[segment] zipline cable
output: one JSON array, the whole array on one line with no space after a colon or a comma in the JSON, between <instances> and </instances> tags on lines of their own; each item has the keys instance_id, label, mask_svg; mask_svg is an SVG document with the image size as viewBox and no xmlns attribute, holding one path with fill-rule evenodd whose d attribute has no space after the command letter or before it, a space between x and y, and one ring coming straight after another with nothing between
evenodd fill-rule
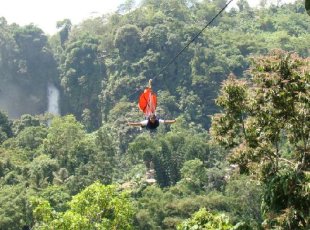
<instances>
[{"instance_id":1,"label":"zipline cable","mask_svg":"<svg viewBox=\"0 0 310 230\"><path fill-rule=\"evenodd\" d=\"M158 76L164 72L164 70L176 60L186 48L188 48L190 44L194 42L201 33L217 18L230 4L230 3L235 0L231 0L226 3L226 4L210 21L193 37L174 57L159 71L157 75L150 79L151 81L158 77ZM137 92L133 92L129 97L135 94Z\"/></svg>"},{"instance_id":2,"label":"zipline cable","mask_svg":"<svg viewBox=\"0 0 310 230\"><path fill-rule=\"evenodd\" d=\"M174 58L171 59L159 72L156 76L151 79L154 79L162 73L167 67L173 63L184 50L189 47L190 44L194 42L201 33L217 18L229 5L233 0L228 1L230 2L225 3L227 4L210 20L195 36L184 46L184 48L177 53Z\"/></svg>"}]
</instances>

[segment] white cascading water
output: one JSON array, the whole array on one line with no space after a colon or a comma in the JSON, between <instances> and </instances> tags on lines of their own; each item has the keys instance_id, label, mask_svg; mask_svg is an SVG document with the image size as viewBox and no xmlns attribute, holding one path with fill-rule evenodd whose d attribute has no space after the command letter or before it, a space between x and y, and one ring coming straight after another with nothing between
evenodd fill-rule
<instances>
[{"instance_id":1,"label":"white cascading water","mask_svg":"<svg viewBox=\"0 0 310 230\"><path fill-rule=\"evenodd\" d=\"M59 100L59 90L53 84L49 83L47 88L48 92L48 107L47 112L56 115L60 115Z\"/></svg>"}]
</instances>

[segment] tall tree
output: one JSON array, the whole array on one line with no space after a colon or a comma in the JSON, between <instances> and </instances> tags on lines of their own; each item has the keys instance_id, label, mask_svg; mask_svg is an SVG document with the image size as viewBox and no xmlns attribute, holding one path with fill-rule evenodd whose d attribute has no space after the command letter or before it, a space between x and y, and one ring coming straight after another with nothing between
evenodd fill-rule
<instances>
[{"instance_id":1,"label":"tall tree","mask_svg":"<svg viewBox=\"0 0 310 230\"><path fill-rule=\"evenodd\" d=\"M60 39L60 43L63 48L65 47L65 42L68 40L69 36L72 26L72 24L70 20L69 19L65 19L61 21L58 21L56 25L57 29L60 29L59 33Z\"/></svg>"},{"instance_id":2,"label":"tall tree","mask_svg":"<svg viewBox=\"0 0 310 230\"><path fill-rule=\"evenodd\" d=\"M120 28L119 28L115 36L114 44L117 49L119 50L119 54L122 59L124 60L131 61L135 61L139 56L143 56L141 54L142 49L141 46L142 44L140 40L141 40L141 31L137 26L133 25L126 25Z\"/></svg>"},{"instance_id":3,"label":"tall tree","mask_svg":"<svg viewBox=\"0 0 310 230\"><path fill-rule=\"evenodd\" d=\"M196 229L203 229L207 230L218 229L224 229L222 230L229 229L243 229L240 227L241 225L234 226L230 223L229 219L225 214L217 213L213 213L208 211L204 208L202 209L201 209L197 212L193 214L191 218L178 225L177 229L179 230Z\"/></svg>"},{"instance_id":4,"label":"tall tree","mask_svg":"<svg viewBox=\"0 0 310 230\"><path fill-rule=\"evenodd\" d=\"M250 71L254 81L250 83L232 78L224 82L217 103L224 109L222 114L218 114L213 117L211 132L215 140L231 150L230 157L230 162L238 164L242 173L258 173L259 179L265 184L264 197L262 201L266 228L271 228L276 226L286 229L307 229L309 225L309 193L307 189L309 182L309 163L310 125L309 90L310 62L309 58L304 59L295 54L291 54L280 51L275 51L269 56L256 58ZM289 145L289 150L284 146Z\"/></svg>"},{"instance_id":5,"label":"tall tree","mask_svg":"<svg viewBox=\"0 0 310 230\"><path fill-rule=\"evenodd\" d=\"M52 228L65 230L82 229L88 230L95 229L122 229L126 230L133 229L133 207L127 196L124 192L121 193L117 191L116 187L111 185L105 186L97 182L95 182L76 195L69 203L70 208L65 213L53 213L49 202L38 199L33 201L35 221L34 229L48 229Z\"/></svg>"},{"instance_id":6,"label":"tall tree","mask_svg":"<svg viewBox=\"0 0 310 230\"><path fill-rule=\"evenodd\" d=\"M6 114L0 111L0 144L7 139L13 136L12 125Z\"/></svg>"},{"instance_id":7,"label":"tall tree","mask_svg":"<svg viewBox=\"0 0 310 230\"><path fill-rule=\"evenodd\" d=\"M101 91L101 81L103 81L106 75L105 71L105 67L102 61L98 47L100 43L97 38L87 34L69 41L64 52L65 58L63 65L61 67L61 85L63 88L66 99L63 104L63 111L66 113L73 113L80 121L82 118L82 114L85 120L85 111L88 110L88 116L90 116L91 124L88 125L90 130L97 128L101 125L101 120L99 100L98 96Z\"/></svg>"}]
</instances>

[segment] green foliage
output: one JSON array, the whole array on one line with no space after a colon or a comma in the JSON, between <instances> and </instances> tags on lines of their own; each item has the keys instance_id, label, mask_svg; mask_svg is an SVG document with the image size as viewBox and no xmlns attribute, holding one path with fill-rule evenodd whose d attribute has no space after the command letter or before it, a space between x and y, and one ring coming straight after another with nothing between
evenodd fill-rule
<instances>
[{"instance_id":1,"label":"green foliage","mask_svg":"<svg viewBox=\"0 0 310 230\"><path fill-rule=\"evenodd\" d=\"M30 226L32 219L32 210L28 201L29 197L32 193L32 191L21 184L17 185L9 185L1 186L0 195L0 228L3 229L13 230L16 229L21 229L26 226Z\"/></svg>"},{"instance_id":2,"label":"green foliage","mask_svg":"<svg viewBox=\"0 0 310 230\"><path fill-rule=\"evenodd\" d=\"M48 201L51 207L53 207L54 210L58 212L63 212L67 210L69 206L68 206L67 202L71 199L71 197L67 190L66 190L64 186L52 185L45 188L40 192L38 196L42 197L44 200ZM55 175L53 172L54 178L55 181Z\"/></svg>"},{"instance_id":3,"label":"green foliage","mask_svg":"<svg viewBox=\"0 0 310 230\"><path fill-rule=\"evenodd\" d=\"M63 67L61 77L67 101L62 100L64 111L72 113L80 120L84 120L88 130L93 130L100 126L101 119L108 121L109 112L121 99L125 94L130 102L136 102L137 87L155 76L158 82L154 81L154 86L157 91L169 92L178 104L165 102L166 94L159 96L163 104L162 116L177 117L181 111L187 121L201 124L203 128L208 128L211 122L208 116L219 110L213 102L217 94L220 82L230 73L241 76L243 71L249 67L249 55L256 54L265 54L268 50L277 47L287 50L295 50L303 56L308 56L308 49L303 45L307 42L308 19L301 14L298 3L293 7L289 6L277 8L277 15L270 8L253 9L244 1L239 3L239 10L234 9L230 12L225 12L186 50L182 54L177 60L169 65L161 75L157 76L158 72L170 61L199 30L199 24L204 24L208 21L223 7L224 1L211 2L179 1L170 0L157 2L151 1L144 1L140 8L130 11L131 2L127 2L126 14L103 15L103 18L96 18L82 23L79 28L72 27L69 33L65 49L60 55L60 63ZM81 44L85 44L85 33L88 37L97 39L97 48L95 52L101 61L94 60L87 62L81 57L80 52L75 52ZM85 84L81 87L81 80L89 86L88 78L95 79L96 87L88 87L93 89L84 93ZM86 70L100 65L102 70L90 72ZM286 20L284 15L291 15L292 20ZM73 58L79 62L78 66L72 62ZM93 67L84 65L93 62ZM99 93L101 104L97 101Z\"/></svg>"},{"instance_id":4,"label":"green foliage","mask_svg":"<svg viewBox=\"0 0 310 230\"><path fill-rule=\"evenodd\" d=\"M294 170L284 165L271 179L267 181L266 186L267 186L263 201L263 209L267 218L264 223L264 226L272 226L276 225L281 226L285 229L306 229L309 224L309 206L310 201L309 196L309 191L307 191L307 187L309 184L309 178L307 178L303 172Z\"/></svg>"},{"instance_id":5,"label":"green foliage","mask_svg":"<svg viewBox=\"0 0 310 230\"><path fill-rule=\"evenodd\" d=\"M247 103L245 100L247 96L246 83L245 81L235 79L232 75L230 78L223 82L219 97L217 98L216 103L220 106L224 107L224 113L220 114L217 114L212 117L212 126L210 130L212 136L222 145L226 147L233 147L238 144L240 140L239 136L245 133L244 126L244 119Z\"/></svg>"},{"instance_id":6,"label":"green foliage","mask_svg":"<svg viewBox=\"0 0 310 230\"><path fill-rule=\"evenodd\" d=\"M197 158L203 161L207 161L209 157L209 153L208 144L206 144L206 139L203 135L199 136L197 135L193 137L190 133L183 130L183 133L171 132L164 134L154 134L154 136L142 135L137 137L134 142L130 143L128 151L133 162L141 161L142 158L146 165L153 164L155 171L155 177L160 186L164 187L172 185L178 182L181 178L181 169L185 161Z\"/></svg>"},{"instance_id":7,"label":"green foliage","mask_svg":"<svg viewBox=\"0 0 310 230\"><path fill-rule=\"evenodd\" d=\"M59 21L58 20L57 25L56 27L61 30L59 31L60 43L63 48L65 46L65 42L68 40L69 34L71 30L72 24L70 20L69 19L65 19L61 21Z\"/></svg>"},{"instance_id":8,"label":"green foliage","mask_svg":"<svg viewBox=\"0 0 310 230\"><path fill-rule=\"evenodd\" d=\"M70 190L71 194L75 194L87 186L93 183L94 180L99 180L105 184L111 184L113 177L113 173L115 169L115 163L114 159L115 149L114 145L109 145L109 141L108 137L104 137L103 135L109 136L105 133L99 138L107 138L102 140L105 142L101 144L98 137L88 136L83 140L79 142L72 151L69 156L68 168L70 173L73 173L73 175L65 179L65 183Z\"/></svg>"},{"instance_id":9,"label":"green foliage","mask_svg":"<svg viewBox=\"0 0 310 230\"><path fill-rule=\"evenodd\" d=\"M255 181L249 181L249 178L245 177L243 178L237 178L228 183L230 188L226 190L224 194L217 191L210 192L202 189L200 194L195 194L196 188L192 190L192 187L186 186L185 187L182 181L176 185L163 189L161 189L156 186L149 186L144 189L137 200L137 205L138 211L136 217L137 225L137 229L154 229L158 228L165 229L175 229L177 225L184 221L201 208L207 208L213 212L220 213L226 213L226 215L230 217L231 223L237 224L242 221L247 224L238 224L246 229L254 229L259 228L262 220L259 210L260 206L260 188Z\"/></svg>"},{"instance_id":10,"label":"green foliage","mask_svg":"<svg viewBox=\"0 0 310 230\"><path fill-rule=\"evenodd\" d=\"M305 8L308 14L310 15L310 1L309 0L305 0Z\"/></svg>"},{"instance_id":11,"label":"green foliage","mask_svg":"<svg viewBox=\"0 0 310 230\"><path fill-rule=\"evenodd\" d=\"M69 204L70 208L64 213L57 213L53 212L49 203L44 200L34 200L33 205L35 206L34 211L36 222L34 229L50 229L48 228L64 229L132 229L132 224L133 208L126 194L117 192L116 187L111 185L109 186L105 186L96 181L95 183L86 188L78 194L73 197Z\"/></svg>"},{"instance_id":12,"label":"green foliage","mask_svg":"<svg viewBox=\"0 0 310 230\"><path fill-rule=\"evenodd\" d=\"M232 79L227 80L222 87L221 93L216 103L225 108L222 114L214 116L211 130L214 140L231 149L230 162L239 164L240 172L252 173L256 172L260 179L266 186L264 193L264 208L268 227L277 226L290 229L299 228L308 228L308 210L299 204L309 204L308 198L303 195L308 183L304 178L309 168L308 148L309 136L309 95L308 91L309 79L309 59L304 59L294 54L289 54L282 51L274 51L270 56L257 58L250 72L253 77L253 84L247 86L243 81ZM286 160L283 145L286 141L292 146L290 158ZM294 197L291 201L288 197ZM247 94L241 93L237 92L247 92ZM294 212L294 217L290 214ZM282 137L284 133L286 138ZM283 186L287 188L282 190Z\"/></svg>"},{"instance_id":13,"label":"green foliage","mask_svg":"<svg viewBox=\"0 0 310 230\"><path fill-rule=\"evenodd\" d=\"M29 178L32 183L33 183L35 188L39 188L46 187L47 185L52 183L53 179L53 171L55 171L59 168L58 163L55 159L51 159L49 156L45 155L41 155L37 157L33 159L33 160L29 166Z\"/></svg>"},{"instance_id":14,"label":"green foliage","mask_svg":"<svg viewBox=\"0 0 310 230\"><path fill-rule=\"evenodd\" d=\"M133 25L126 25L120 28L119 28L117 32L116 33L114 43L115 47L119 50L120 57L125 60L129 60L131 61L137 59L138 55L142 54L141 53L142 48L140 43L141 37L141 32L137 26Z\"/></svg>"},{"instance_id":15,"label":"green foliage","mask_svg":"<svg viewBox=\"0 0 310 230\"><path fill-rule=\"evenodd\" d=\"M1 72L4 71L4 75L1 74L0 78L1 86L1 107L6 109L10 117L16 118L24 114L44 113L46 111L47 99L47 94L46 89L48 82L53 82L57 74L57 67L52 53L48 46L48 41L42 30L37 27L30 25L23 27L19 27L18 25L10 26L3 24L1 26L1 33L6 31L3 35L4 45L0 47L1 59L0 63Z\"/></svg>"},{"instance_id":16,"label":"green foliage","mask_svg":"<svg viewBox=\"0 0 310 230\"><path fill-rule=\"evenodd\" d=\"M0 111L0 144L13 135L11 124L11 122L9 120L7 115Z\"/></svg>"},{"instance_id":17,"label":"green foliage","mask_svg":"<svg viewBox=\"0 0 310 230\"><path fill-rule=\"evenodd\" d=\"M107 131L101 129L95 134L86 134L81 124L71 115L68 115L64 117L56 117L52 120L51 125L48 130L47 136L44 140L42 146L42 151L50 156L52 159L57 161L58 167L54 169L56 178L55 183L64 184L69 188L71 193L74 194L78 193L81 189L91 184L95 180L99 180L107 184L111 183L112 179L114 163L113 159L116 153L113 141Z\"/></svg>"},{"instance_id":18,"label":"green foliage","mask_svg":"<svg viewBox=\"0 0 310 230\"><path fill-rule=\"evenodd\" d=\"M35 207L36 229L112 229L174 229L198 210L206 209L191 228L199 227L198 221L208 217L211 221L202 224L232 226L244 221L252 229L268 228L307 229L309 224L309 156L309 92L309 18L301 0L288 4L267 6L266 1L262 1L259 8L251 8L246 1L240 1L229 11L225 11L175 60L167 68L162 69L200 30L224 5L226 1L145 0L134 10L131 0L120 6L118 12L88 19L74 27L68 18L57 23L60 32L50 38L34 25L22 27L16 24L9 25L4 18L0 18L0 107L9 112L8 116L0 112L0 229L13 229L32 228L34 221L31 211ZM139 121L142 117L136 106L138 95L149 78L153 78L153 88L158 94L158 115L164 119L176 118L177 122L170 126L161 126L155 135L128 126L127 121ZM41 117L28 115L46 112L48 82L59 87L62 114L72 114L43 121ZM123 183L121 188L130 190L138 210L134 217L131 209L118 220L113 219L118 211L123 211L118 192L113 188L96 185L89 190L89 186L97 180L104 184ZM272 48L294 51L300 55L277 52L265 57ZM158 185L150 186L147 179L153 168ZM227 155L231 163L238 163L240 172L249 176L236 176L234 165L228 166ZM210 143L206 130L211 124L211 116L221 110L222 114L213 115L211 131L213 142ZM105 208L101 202L111 205L107 213L100 212ZM29 194L34 196L34 206L29 207ZM104 200L106 192L113 198ZM250 56L263 55L252 60ZM75 194L72 203L66 203ZM246 225L238 224L240 228L246 229ZM263 210L259 211L261 198ZM221 213L230 218L229 223ZM20 118L12 122L8 118ZM117 227L116 222L125 224Z\"/></svg>"},{"instance_id":19,"label":"green foliage","mask_svg":"<svg viewBox=\"0 0 310 230\"><path fill-rule=\"evenodd\" d=\"M81 119L83 114L85 119L85 111L87 108L90 123L87 129L92 130L98 128L101 123L100 108L98 98L98 96L101 90L101 82L105 76L105 65L102 63L100 51L98 50L99 42L97 38L88 34L82 34L82 35L71 40L67 41L63 56L64 56L64 60L61 66L61 74L60 79L66 100L63 100L62 110L67 113L74 113L77 118Z\"/></svg>"},{"instance_id":20,"label":"green foliage","mask_svg":"<svg viewBox=\"0 0 310 230\"><path fill-rule=\"evenodd\" d=\"M17 148L13 147L11 149L11 143L12 138L9 139L3 143L3 147L0 147L0 159L4 166L4 168L8 168L7 172L14 171L14 170L18 171L18 174L21 174L22 168L23 168L29 163L32 156L28 151L21 148ZM9 147L6 147L7 143Z\"/></svg>"},{"instance_id":21,"label":"green foliage","mask_svg":"<svg viewBox=\"0 0 310 230\"><path fill-rule=\"evenodd\" d=\"M194 160L186 161L183 166L181 170L181 175L187 183L191 187L190 190L193 191L198 190L198 192L201 188L204 180L205 177L206 179L206 170L203 166L203 162L198 159L196 159Z\"/></svg>"},{"instance_id":22,"label":"green foliage","mask_svg":"<svg viewBox=\"0 0 310 230\"><path fill-rule=\"evenodd\" d=\"M19 118L21 119L15 119L13 122L13 126L14 134L16 135L24 129L28 127L37 126L41 125L38 117L31 116L30 114L24 114Z\"/></svg>"},{"instance_id":23,"label":"green foliage","mask_svg":"<svg viewBox=\"0 0 310 230\"><path fill-rule=\"evenodd\" d=\"M262 197L263 187L259 181L252 178L248 176L240 175L231 175L231 177L226 184L224 193L225 195L225 199L231 209L229 214L232 218L230 219L235 222L240 222L241 220L256 229L259 229L262 222L263 218L261 211L261 203Z\"/></svg>"},{"instance_id":24,"label":"green foliage","mask_svg":"<svg viewBox=\"0 0 310 230\"><path fill-rule=\"evenodd\" d=\"M75 117L71 115L68 115L64 117L56 117L51 121L51 125L48 130L47 138L43 141L43 149L45 153L50 155L53 158L57 158L60 163L60 167L67 166L69 154L79 142L85 134L83 127L80 123L76 121Z\"/></svg>"},{"instance_id":25,"label":"green foliage","mask_svg":"<svg viewBox=\"0 0 310 230\"><path fill-rule=\"evenodd\" d=\"M138 203L142 207L139 207L139 211L136 216L137 220L137 224L141 226L150 226L151 229L154 229L159 226L162 222L164 218L164 208L166 201L167 201L163 191L158 187L156 186L148 186L143 192L143 194Z\"/></svg>"},{"instance_id":26,"label":"green foliage","mask_svg":"<svg viewBox=\"0 0 310 230\"><path fill-rule=\"evenodd\" d=\"M205 209L201 209L193 215L191 219L188 220L183 222L182 224L178 225L177 229L180 230L201 229L211 230L212 229L219 229L223 230L228 229L237 229L239 228L234 228L232 224L229 221L228 217L223 214L213 214Z\"/></svg>"},{"instance_id":27,"label":"green foliage","mask_svg":"<svg viewBox=\"0 0 310 230\"><path fill-rule=\"evenodd\" d=\"M16 141L19 147L23 148L27 150L34 150L38 148L43 142L43 141L46 137L48 132L46 128L42 126L37 126L35 127L28 127L24 129L20 132L16 138Z\"/></svg>"}]
</instances>

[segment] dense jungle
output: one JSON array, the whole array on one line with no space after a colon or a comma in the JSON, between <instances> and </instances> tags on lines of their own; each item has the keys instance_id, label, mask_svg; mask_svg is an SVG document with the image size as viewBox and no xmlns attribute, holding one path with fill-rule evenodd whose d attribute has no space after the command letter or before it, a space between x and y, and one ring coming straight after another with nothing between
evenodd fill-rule
<instances>
[{"instance_id":1,"label":"dense jungle","mask_svg":"<svg viewBox=\"0 0 310 230\"><path fill-rule=\"evenodd\" d=\"M303 0L288 4L278 0L277 4L264 0L255 9L245 0L236 0L236 5L225 10L194 40L190 42L225 5L227 0L142 0L138 7L134 0L126 0L116 12L90 18L75 26L68 18L57 22L58 33L48 36L43 30L32 24L21 26L15 23L9 24L4 17L0 18L0 230L50 229L77 230L112 229L116 230L139 229L143 230L168 229L186 230L203 229L293 229L310 229L310 136L310 19ZM155 133L129 126L128 122L137 122L145 118L137 106L138 98L150 79L154 79L152 87L158 98L157 115L163 119L177 119L173 125L160 125ZM176 59L175 57L188 43L189 45Z\"/></svg>"}]
</instances>

